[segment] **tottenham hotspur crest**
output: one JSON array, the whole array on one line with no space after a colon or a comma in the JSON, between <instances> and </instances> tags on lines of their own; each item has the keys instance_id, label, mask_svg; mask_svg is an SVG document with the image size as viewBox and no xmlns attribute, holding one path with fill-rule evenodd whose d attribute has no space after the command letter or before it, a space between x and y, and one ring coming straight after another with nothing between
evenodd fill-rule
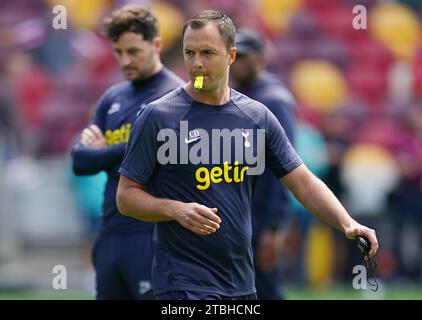
<instances>
[{"instance_id":1,"label":"tottenham hotspur crest","mask_svg":"<svg viewBox=\"0 0 422 320\"><path fill-rule=\"evenodd\" d=\"M249 139L249 135L251 134L244 129L241 129L241 132L244 139L244 144L245 148L249 148L251 145L251 144L248 139Z\"/></svg>"}]
</instances>

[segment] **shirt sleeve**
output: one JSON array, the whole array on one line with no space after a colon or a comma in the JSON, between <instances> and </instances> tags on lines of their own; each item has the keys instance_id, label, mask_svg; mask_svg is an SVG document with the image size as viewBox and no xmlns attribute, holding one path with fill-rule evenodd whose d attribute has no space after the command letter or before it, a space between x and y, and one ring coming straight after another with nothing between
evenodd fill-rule
<instances>
[{"instance_id":1,"label":"shirt sleeve","mask_svg":"<svg viewBox=\"0 0 422 320\"><path fill-rule=\"evenodd\" d=\"M104 148L95 148L83 147L82 145L78 144L74 146L71 152L72 162L72 168L75 175L90 175L98 173L103 170L107 170L110 169L119 163L122 159L124 154L125 148L125 143L120 143Z\"/></svg>"},{"instance_id":2,"label":"shirt sleeve","mask_svg":"<svg viewBox=\"0 0 422 320\"><path fill-rule=\"evenodd\" d=\"M110 106L109 91L106 91L101 97L98 101L97 103L95 112L92 118L92 119L91 123L97 125L101 130L104 133L106 126L106 120L108 109Z\"/></svg>"},{"instance_id":3,"label":"shirt sleeve","mask_svg":"<svg viewBox=\"0 0 422 320\"><path fill-rule=\"evenodd\" d=\"M284 176L303 163L287 136L285 131L277 119L268 109L267 111L265 123L266 143L265 156L266 154L266 165L278 179Z\"/></svg>"},{"instance_id":4,"label":"shirt sleeve","mask_svg":"<svg viewBox=\"0 0 422 320\"><path fill-rule=\"evenodd\" d=\"M125 149L125 144L121 143L103 148L97 148L85 147L78 143L72 148L71 155L73 172L77 175L88 175L95 174L103 170L111 169L122 161ZM110 105L110 92L108 91L102 95L97 104L91 123L97 125L103 133L105 132L107 112Z\"/></svg>"},{"instance_id":5,"label":"shirt sleeve","mask_svg":"<svg viewBox=\"0 0 422 320\"><path fill-rule=\"evenodd\" d=\"M153 108L147 105L135 122L131 132L126 153L118 173L138 183L143 185L147 184L150 178L154 172L157 166L157 156L158 144L157 139L158 131L158 127L154 119L153 112Z\"/></svg>"}]
</instances>

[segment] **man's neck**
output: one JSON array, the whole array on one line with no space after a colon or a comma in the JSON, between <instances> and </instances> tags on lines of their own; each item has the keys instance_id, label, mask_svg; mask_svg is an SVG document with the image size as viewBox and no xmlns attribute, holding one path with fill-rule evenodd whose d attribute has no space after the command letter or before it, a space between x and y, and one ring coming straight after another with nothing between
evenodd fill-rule
<instances>
[{"instance_id":1,"label":"man's neck","mask_svg":"<svg viewBox=\"0 0 422 320\"><path fill-rule=\"evenodd\" d=\"M184 87L185 91L191 96L193 100L206 104L213 105L222 105L230 100L230 89L228 85L226 85L213 91L205 92L201 90L197 91L193 88L192 82L188 82Z\"/></svg>"},{"instance_id":2,"label":"man's neck","mask_svg":"<svg viewBox=\"0 0 422 320\"><path fill-rule=\"evenodd\" d=\"M162 69L163 68L163 64L159 61L158 61L151 70L145 78L133 80L132 82L136 85L137 85L141 84L147 81L152 77L159 73Z\"/></svg>"},{"instance_id":3,"label":"man's neck","mask_svg":"<svg viewBox=\"0 0 422 320\"><path fill-rule=\"evenodd\" d=\"M163 63L162 65L161 61L158 61L155 65L155 67L154 67L150 76L150 77L156 74L161 71L162 67L163 69Z\"/></svg>"},{"instance_id":4,"label":"man's neck","mask_svg":"<svg viewBox=\"0 0 422 320\"><path fill-rule=\"evenodd\" d=\"M159 61L158 61L151 70L151 71L148 77L146 78L150 78L160 72L163 67L162 63Z\"/></svg>"}]
</instances>

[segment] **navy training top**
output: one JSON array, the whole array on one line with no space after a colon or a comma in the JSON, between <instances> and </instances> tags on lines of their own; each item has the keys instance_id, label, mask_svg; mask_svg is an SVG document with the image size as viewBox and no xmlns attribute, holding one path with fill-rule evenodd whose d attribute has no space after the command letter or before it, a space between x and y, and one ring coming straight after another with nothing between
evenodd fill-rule
<instances>
[{"instance_id":1,"label":"navy training top","mask_svg":"<svg viewBox=\"0 0 422 320\"><path fill-rule=\"evenodd\" d=\"M247 156L247 151L265 158L265 165L269 167L277 178L284 176L302 163L277 119L264 105L233 90L227 103L217 106L194 101L182 88L178 88L160 99L146 106L134 125L126 154L119 173L144 186L146 191L157 197L187 202L196 202L212 208L216 207L222 222L219 230L208 236L200 236L185 228L175 221L157 223L154 240L154 257L152 274L154 295L170 291L185 290L216 293L225 296L239 296L255 293L255 285L251 241L251 206L255 175L250 174L255 164ZM237 132L231 140L214 137L215 132L225 133ZM258 139L263 130L265 134L264 139Z\"/></svg>"}]
</instances>

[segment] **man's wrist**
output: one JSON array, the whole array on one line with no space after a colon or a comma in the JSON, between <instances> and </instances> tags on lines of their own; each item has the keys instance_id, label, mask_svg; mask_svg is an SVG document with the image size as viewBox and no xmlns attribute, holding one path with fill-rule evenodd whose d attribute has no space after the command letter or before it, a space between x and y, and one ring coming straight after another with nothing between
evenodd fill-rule
<instances>
[{"instance_id":1,"label":"man's wrist","mask_svg":"<svg viewBox=\"0 0 422 320\"><path fill-rule=\"evenodd\" d=\"M350 230L353 226L357 224L357 222L353 219L351 218L346 221L342 223L340 223L340 231L344 233L348 230Z\"/></svg>"},{"instance_id":2,"label":"man's wrist","mask_svg":"<svg viewBox=\"0 0 422 320\"><path fill-rule=\"evenodd\" d=\"M164 199L162 200L161 200L159 204L158 209L159 214L166 217L170 220L176 220L178 211L177 208L179 206L179 202L174 200Z\"/></svg>"}]
</instances>

